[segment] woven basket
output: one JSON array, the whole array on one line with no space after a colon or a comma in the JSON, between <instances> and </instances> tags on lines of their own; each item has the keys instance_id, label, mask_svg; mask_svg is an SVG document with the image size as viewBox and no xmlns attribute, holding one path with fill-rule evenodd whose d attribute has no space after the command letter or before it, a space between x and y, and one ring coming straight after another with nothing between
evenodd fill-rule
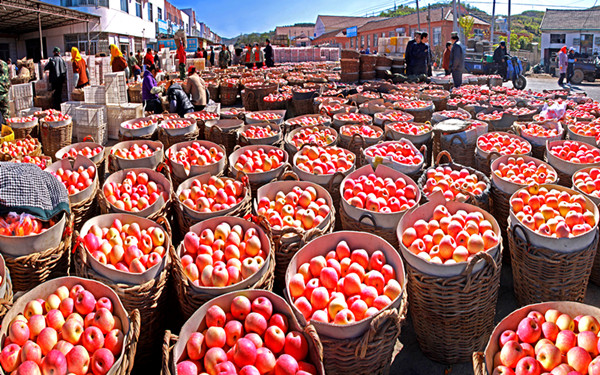
<instances>
[{"instance_id":1,"label":"woven basket","mask_svg":"<svg viewBox=\"0 0 600 375\"><path fill-rule=\"evenodd\" d=\"M300 100L292 99L292 103L294 110L294 116L299 116L309 114L313 114L314 112L313 104L314 98L309 98L311 99L306 99Z\"/></svg>"},{"instance_id":2,"label":"woven basket","mask_svg":"<svg viewBox=\"0 0 600 375\"><path fill-rule=\"evenodd\" d=\"M154 279L139 285L133 285L115 282L95 272L87 258L87 252L79 242L75 249L75 273L79 276L99 281L105 284L117 293L127 311L138 310L143 327L140 331L135 359L139 362L143 362L145 367L148 363L157 364L160 353L160 343L155 339L156 332L162 332L165 316L168 309L166 305L167 297L167 284L171 265L169 260L163 271Z\"/></svg>"},{"instance_id":3,"label":"woven basket","mask_svg":"<svg viewBox=\"0 0 600 375\"><path fill-rule=\"evenodd\" d=\"M127 136L119 132L118 141L120 142L134 140L157 140L157 133L159 132L154 132L154 133L142 136L133 137Z\"/></svg>"},{"instance_id":4,"label":"woven basket","mask_svg":"<svg viewBox=\"0 0 600 375\"><path fill-rule=\"evenodd\" d=\"M12 308L13 304L13 298L14 296L12 283L9 269L5 267L5 271L6 287L4 298L0 298L0 321L2 321L7 312Z\"/></svg>"},{"instance_id":5,"label":"woven basket","mask_svg":"<svg viewBox=\"0 0 600 375\"><path fill-rule=\"evenodd\" d=\"M486 176L490 176L491 170L491 163L495 157L499 157L502 155L499 153L494 151L489 153L486 159L479 155L476 149L474 155L474 168L482 172Z\"/></svg>"},{"instance_id":6,"label":"woven basket","mask_svg":"<svg viewBox=\"0 0 600 375\"><path fill-rule=\"evenodd\" d=\"M242 103L244 107L247 111L255 111L259 110L258 106L264 97L271 93L275 93L277 90L277 84L265 84L264 86L252 87L245 87L242 93Z\"/></svg>"},{"instance_id":7,"label":"woven basket","mask_svg":"<svg viewBox=\"0 0 600 375\"><path fill-rule=\"evenodd\" d=\"M491 185L490 180L486 175L478 170L469 167L454 163L450 154L446 151L442 151L436 156L435 164L430 167L434 169L439 166L444 167L449 167L453 170L459 170L464 169L468 170L470 174L475 174L479 181L484 181L486 184L486 188L481 195L476 196L468 192L460 190L469 197L466 202L467 203L472 204L486 211L490 212L490 189ZM427 180L427 176L425 171L421 176L417 182L421 192L422 201L427 201L427 197L423 190ZM440 164L444 156L448 159L448 163Z\"/></svg>"},{"instance_id":8,"label":"woven basket","mask_svg":"<svg viewBox=\"0 0 600 375\"><path fill-rule=\"evenodd\" d=\"M73 123L70 121L64 125L55 127L51 126L44 120L40 120L41 136L41 142L45 154L54 158L57 151L66 146L71 144L72 138Z\"/></svg>"},{"instance_id":9,"label":"woven basket","mask_svg":"<svg viewBox=\"0 0 600 375\"><path fill-rule=\"evenodd\" d=\"M438 153L444 150L448 151L452 157L453 161L458 164L471 167L475 167L475 153L476 143L470 144L466 144L458 134L454 135L448 140L441 136L436 132L434 132L434 149L439 151ZM454 143L456 139L459 143ZM434 158L436 155L434 151Z\"/></svg>"},{"instance_id":10,"label":"woven basket","mask_svg":"<svg viewBox=\"0 0 600 375\"><path fill-rule=\"evenodd\" d=\"M14 133L14 138L17 139L25 138L29 136L36 138L38 137L39 129L38 124L33 125L35 126L27 127L11 127Z\"/></svg>"},{"instance_id":11,"label":"woven basket","mask_svg":"<svg viewBox=\"0 0 600 375\"><path fill-rule=\"evenodd\" d=\"M220 103L224 106L234 106L237 100L237 96L239 91L239 87L237 85L233 86L225 86L221 85L219 88Z\"/></svg>"},{"instance_id":12,"label":"woven basket","mask_svg":"<svg viewBox=\"0 0 600 375\"><path fill-rule=\"evenodd\" d=\"M358 59L360 58L360 54L359 51L352 49L344 49L342 50L341 51L340 58L343 59Z\"/></svg>"},{"instance_id":13,"label":"woven basket","mask_svg":"<svg viewBox=\"0 0 600 375\"><path fill-rule=\"evenodd\" d=\"M511 195L504 192L497 188L493 182L491 184L490 194L491 212L498 222L501 232L503 243L504 254L503 261L506 264L510 264L511 257L510 256L510 247L508 241L508 233L507 231L508 219L510 211L510 205L509 203Z\"/></svg>"},{"instance_id":14,"label":"woven basket","mask_svg":"<svg viewBox=\"0 0 600 375\"><path fill-rule=\"evenodd\" d=\"M290 100L280 101L273 101L275 102L268 101L264 101L264 97L259 104L259 110L287 110L291 102Z\"/></svg>"},{"instance_id":15,"label":"woven basket","mask_svg":"<svg viewBox=\"0 0 600 375\"><path fill-rule=\"evenodd\" d=\"M19 155L16 157L30 156L34 157L38 156L42 156L42 145L36 140L37 144L38 144L35 150L28 154L24 155ZM14 159L12 155L8 154L0 153L0 161L9 161L13 159ZM26 137L28 139L32 139L31 135ZM19 140L12 140L14 141L8 141L12 143L13 143Z\"/></svg>"},{"instance_id":16,"label":"woven basket","mask_svg":"<svg viewBox=\"0 0 600 375\"><path fill-rule=\"evenodd\" d=\"M227 155L233 152L236 145L238 141L238 128L224 129L218 126L218 124L214 124L211 126L205 128L205 139L212 142L223 146L226 151Z\"/></svg>"},{"instance_id":17,"label":"woven basket","mask_svg":"<svg viewBox=\"0 0 600 375\"><path fill-rule=\"evenodd\" d=\"M590 281L596 285L600 285L600 256L598 252L594 258L592 269L590 275ZM600 247L600 242L599 245Z\"/></svg>"},{"instance_id":18,"label":"woven basket","mask_svg":"<svg viewBox=\"0 0 600 375\"><path fill-rule=\"evenodd\" d=\"M472 352L481 350L485 347L489 335L494 327L494 318L500 283L502 252L497 250L497 256L493 257L484 251L475 255L461 275L447 278L425 274L405 262L408 272L408 291L411 315L418 343L425 355L434 361L449 364L464 362L470 360ZM472 272L474 266L480 260L487 262L481 270Z\"/></svg>"},{"instance_id":19,"label":"woven basket","mask_svg":"<svg viewBox=\"0 0 600 375\"><path fill-rule=\"evenodd\" d=\"M358 75L360 68L360 61L357 59L346 59L344 58L340 60L340 63L342 74L355 73Z\"/></svg>"},{"instance_id":20,"label":"woven basket","mask_svg":"<svg viewBox=\"0 0 600 375\"><path fill-rule=\"evenodd\" d=\"M207 87L211 99L216 102L220 102L219 98L220 90L219 84L217 83L209 82L211 83L208 83Z\"/></svg>"},{"instance_id":21,"label":"woven basket","mask_svg":"<svg viewBox=\"0 0 600 375\"><path fill-rule=\"evenodd\" d=\"M421 109L402 109L402 111L406 112L414 117L414 122L424 123L427 122L431 122L433 113L434 113L435 108L436 107L432 106L427 108Z\"/></svg>"},{"instance_id":22,"label":"woven basket","mask_svg":"<svg viewBox=\"0 0 600 375\"><path fill-rule=\"evenodd\" d=\"M398 248L399 244L395 228L389 229L380 228L377 224L375 219L370 213L366 213L361 216L358 221L350 217L346 212L342 205L339 208L339 215L341 222L341 229L348 230L366 232L374 234L384 239L391 244L394 248Z\"/></svg>"},{"instance_id":23,"label":"woven basket","mask_svg":"<svg viewBox=\"0 0 600 375\"><path fill-rule=\"evenodd\" d=\"M96 200L99 189L99 183L100 185L99 179L95 181L94 191L88 199L75 204L71 204L71 211L74 216L74 230L79 231L85 222L99 214L99 206Z\"/></svg>"},{"instance_id":24,"label":"woven basket","mask_svg":"<svg viewBox=\"0 0 600 375\"><path fill-rule=\"evenodd\" d=\"M361 336L355 338L342 340L319 335L323 348L323 360L325 368L327 374L389 374L395 345L400 335L402 323L405 319L408 306L407 293L403 293L402 301L399 309L389 309L382 312L373 319L368 330Z\"/></svg>"},{"instance_id":25,"label":"woven basket","mask_svg":"<svg viewBox=\"0 0 600 375\"><path fill-rule=\"evenodd\" d=\"M62 276L66 276L70 265L70 257L72 242L73 227L74 219L73 214L68 214L63 235L62 240L58 247L26 255L15 257L4 254L5 263L10 272L14 292L23 291L27 291L44 282L50 279Z\"/></svg>"},{"instance_id":26,"label":"woven basket","mask_svg":"<svg viewBox=\"0 0 600 375\"><path fill-rule=\"evenodd\" d=\"M188 141L193 141L198 139L199 131L197 127L195 131L187 133L183 135L173 136L169 135L166 130L159 126L158 129L158 140L163 144L165 149L167 149L173 145L177 143Z\"/></svg>"},{"instance_id":27,"label":"woven basket","mask_svg":"<svg viewBox=\"0 0 600 375\"><path fill-rule=\"evenodd\" d=\"M598 232L592 243L584 249L565 253L539 247L533 246L529 240L526 232L519 224L515 224L514 229L508 228L508 235L514 283L514 293L520 306L547 301L570 301L583 302L598 244Z\"/></svg>"},{"instance_id":28,"label":"woven basket","mask_svg":"<svg viewBox=\"0 0 600 375\"><path fill-rule=\"evenodd\" d=\"M368 147L367 143L364 138L364 137L359 134L354 134L351 138L349 142L344 141L342 137L339 138L339 146L348 150L355 154L355 165L357 169L367 164L367 162L363 150Z\"/></svg>"}]
</instances>

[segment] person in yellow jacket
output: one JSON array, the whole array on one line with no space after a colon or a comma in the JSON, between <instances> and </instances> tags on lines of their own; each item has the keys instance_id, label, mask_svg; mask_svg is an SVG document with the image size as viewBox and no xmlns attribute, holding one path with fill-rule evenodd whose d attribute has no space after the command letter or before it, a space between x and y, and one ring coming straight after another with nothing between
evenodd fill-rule
<instances>
[{"instance_id":1,"label":"person in yellow jacket","mask_svg":"<svg viewBox=\"0 0 600 375\"><path fill-rule=\"evenodd\" d=\"M245 66L251 70L255 63L254 56L251 45L248 45L242 57L241 63L245 65Z\"/></svg>"},{"instance_id":2,"label":"person in yellow jacket","mask_svg":"<svg viewBox=\"0 0 600 375\"><path fill-rule=\"evenodd\" d=\"M261 68L263 67L264 59L264 54L258 43L256 43L254 48L252 52L253 52L254 60L256 68Z\"/></svg>"}]
</instances>

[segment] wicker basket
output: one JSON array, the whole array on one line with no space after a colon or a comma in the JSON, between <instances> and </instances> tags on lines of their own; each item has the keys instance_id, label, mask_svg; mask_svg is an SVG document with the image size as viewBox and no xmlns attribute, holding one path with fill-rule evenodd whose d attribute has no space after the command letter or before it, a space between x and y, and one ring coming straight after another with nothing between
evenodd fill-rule
<instances>
[{"instance_id":1,"label":"wicker basket","mask_svg":"<svg viewBox=\"0 0 600 375\"><path fill-rule=\"evenodd\" d=\"M207 89L209 93L211 99L216 102L220 102L219 97L220 92L220 88L218 82L207 82Z\"/></svg>"},{"instance_id":2,"label":"wicker basket","mask_svg":"<svg viewBox=\"0 0 600 375\"><path fill-rule=\"evenodd\" d=\"M128 90L129 102L134 103L143 103L141 85L137 85L135 86L129 87Z\"/></svg>"},{"instance_id":3,"label":"wicker basket","mask_svg":"<svg viewBox=\"0 0 600 375\"><path fill-rule=\"evenodd\" d=\"M3 253L7 268L10 270L13 289L15 292L22 291L27 291L44 282L50 279L62 276L66 276L69 268L73 229L74 218L72 214L67 216L67 220L61 241L58 247L45 250L41 252L37 252L26 255L13 257Z\"/></svg>"},{"instance_id":4,"label":"wicker basket","mask_svg":"<svg viewBox=\"0 0 600 375\"><path fill-rule=\"evenodd\" d=\"M34 149L31 153L24 155L19 155L16 157L30 156L34 157L38 156L42 156L42 146L36 138L36 143L38 144L35 150ZM0 153L0 161L9 161L13 159L14 159L12 155L8 154ZM7 141L9 142L14 143L18 141L18 139L11 141ZM31 135L26 137L28 139L32 139Z\"/></svg>"},{"instance_id":5,"label":"wicker basket","mask_svg":"<svg viewBox=\"0 0 600 375\"><path fill-rule=\"evenodd\" d=\"M237 85L233 86L227 86L221 85L219 88L220 103L224 106L232 106L236 104L239 88Z\"/></svg>"},{"instance_id":6,"label":"wicker basket","mask_svg":"<svg viewBox=\"0 0 600 375\"><path fill-rule=\"evenodd\" d=\"M411 266L406 262L408 273L408 291L411 315L419 346L426 356L435 361L448 364L464 362L470 359L472 352L482 350L485 346L488 337L494 327L494 318L500 283L502 251L498 251L495 258L485 252L477 253L470 262L462 275L446 278L426 274ZM472 272L474 266L481 259L487 263L480 271ZM447 343L440 346L440 342Z\"/></svg>"},{"instance_id":7,"label":"wicker basket","mask_svg":"<svg viewBox=\"0 0 600 375\"><path fill-rule=\"evenodd\" d=\"M432 170L439 166L444 167L449 167L453 170L458 170L465 169L469 171L469 173L477 176L478 180L486 183L486 188L481 195L474 195L461 189L462 192L469 197L466 203L472 204L486 211L490 212L490 188L491 186L490 181L486 174L482 173L480 170L454 163L450 154L446 151L442 151L436 156L435 164L431 166ZM423 190L427 181L427 174L425 171L418 180L418 185L422 193L422 200L427 201L427 197ZM440 164L444 156L448 159L448 163Z\"/></svg>"},{"instance_id":8,"label":"wicker basket","mask_svg":"<svg viewBox=\"0 0 600 375\"><path fill-rule=\"evenodd\" d=\"M357 59L344 59L344 58L340 60L340 63L342 74L346 74L355 73L358 75L360 68L360 61Z\"/></svg>"},{"instance_id":9,"label":"wicker basket","mask_svg":"<svg viewBox=\"0 0 600 375\"><path fill-rule=\"evenodd\" d=\"M310 99L301 99L303 100L292 99L291 103L292 103L294 111L294 116L299 116L309 114L313 114L313 103L314 99L312 98L308 98Z\"/></svg>"},{"instance_id":10,"label":"wicker basket","mask_svg":"<svg viewBox=\"0 0 600 375\"><path fill-rule=\"evenodd\" d=\"M263 86L247 87L246 86L242 92L242 103L244 107L247 111L255 111L259 110L258 106L264 97L271 93L275 93L277 90L277 84L266 84Z\"/></svg>"},{"instance_id":11,"label":"wicker basket","mask_svg":"<svg viewBox=\"0 0 600 375\"><path fill-rule=\"evenodd\" d=\"M491 171L490 165L494 158L500 157L502 155L499 153L494 151L489 153L486 158L480 156L476 148L474 156L474 167L481 172L486 176L490 176Z\"/></svg>"},{"instance_id":12,"label":"wicker basket","mask_svg":"<svg viewBox=\"0 0 600 375\"><path fill-rule=\"evenodd\" d=\"M259 104L259 110L287 110L291 102L290 100L280 101L266 101L265 102L264 97Z\"/></svg>"},{"instance_id":13,"label":"wicker basket","mask_svg":"<svg viewBox=\"0 0 600 375\"><path fill-rule=\"evenodd\" d=\"M402 109L402 111L406 112L414 117L414 122L424 123L427 122L431 122L433 113L434 113L435 107L432 102L432 104L431 105L425 108L407 109Z\"/></svg>"},{"instance_id":14,"label":"wicker basket","mask_svg":"<svg viewBox=\"0 0 600 375\"><path fill-rule=\"evenodd\" d=\"M142 327L137 346L136 361L144 363L144 368L148 362L158 367L158 360L160 353L160 343L155 339L156 332L162 332L166 313L168 309L166 304L167 298L167 286L170 270L170 260L167 258L167 264L161 273L155 278L143 284L135 285L115 282L97 273L92 267L87 257L87 252L78 241L75 250L75 260L74 264L75 272L78 276L102 282L117 292L127 311L139 310ZM169 257L173 250L169 248L169 252L164 256ZM166 223L165 228L169 225L164 220L161 224Z\"/></svg>"},{"instance_id":15,"label":"wicker basket","mask_svg":"<svg viewBox=\"0 0 600 375\"><path fill-rule=\"evenodd\" d=\"M457 134L453 135L447 140L439 135L438 132L434 132L434 149L436 149L440 152L444 150L448 151L455 163L471 167L475 167L475 153L476 143L471 144L467 143ZM458 140L458 143L454 142ZM434 151L434 157L436 155Z\"/></svg>"},{"instance_id":16,"label":"wicker basket","mask_svg":"<svg viewBox=\"0 0 600 375\"><path fill-rule=\"evenodd\" d=\"M11 127L14 133L14 138L16 139L20 139L25 138L29 136L37 139L39 131L39 127L37 123L36 124L30 127Z\"/></svg>"},{"instance_id":17,"label":"wicker basket","mask_svg":"<svg viewBox=\"0 0 600 375\"><path fill-rule=\"evenodd\" d=\"M158 140L163 144L165 149L167 149L173 145L177 143L188 141L193 141L198 139L199 134L199 130L197 127L195 131L184 134L185 135L172 136L167 133L166 130L159 126L158 129Z\"/></svg>"},{"instance_id":18,"label":"wicker basket","mask_svg":"<svg viewBox=\"0 0 600 375\"><path fill-rule=\"evenodd\" d=\"M74 230L79 231L84 223L93 217L97 216L99 213L99 206L97 200L97 196L99 189L99 178L94 182L95 186L93 187L94 191L89 198L85 200L75 204L71 204L71 211L74 216Z\"/></svg>"},{"instance_id":19,"label":"wicker basket","mask_svg":"<svg viewBox=\"0 0 600 375\"><path fill-rule=\"evenodd\" d=\"M4 275L6 282L6 287L4 296L0 300L0 323L8 311L12 308L13 304L13 298L14 296L12 283L9 269L5 266Z\"/></svg>"},{"instance_id":20,"label":"wicker basket","mask_svg":"<svg viewBox=\"0 0 600 375\"><path fill-rule=\"evenodd\" d=\"M583 302L598 244L598 231L593 242L582 250L567 252L560 252L532 245L526 232L521 225L516 223L512 230L509 223L508 233L511 261L513 270L514 292L520 306L547 301L570 301Z\"/></svg>"},{"instance_id":21,"label":"wicker basket","mask_svg":"<svg viewBox=\"0 0 600 375\"><path fill-rule=\"evenodd\" d=\"M357 59L357 61L360 57L360 55L359 51L352 49L342 49L341 52L340 58L343 59Z\"/></svg>"},{"instance_id":22,"label":"wicker basket","mask_svg":"<svg viewBox=\"0 0 600 375\"><path fill-rule=\"evenodd\" d=\"M221 288L221 292L215 291L215 287L209 288L213 291L201 291L191 285L189 279L186 275L179 256L177 250L173 250L171 257L173 262L172 267L173 284L175 287L180 308L184 319L186 320L201 306L218 295L241 289L259 289L271 291L273 287L275 263L274 251L270 251L269 256L269 264L268 268L262 276L257 281L250 285L246 285L235 288L227 287L227 289ZM267 234L267 238L269 241L271 236ZM273 245L271 242L271 250L273 250Z\"/></svg>"},{"instance_id":23,"label":"wicker basket","mask_svg":"<svg viewBox=\"0 0 600 375\"><path fill-rule=\"evenodd\" d=\"M71 120L65 125L57 126L52 126L43 120L40 120L41 136L41 142L45 154L54 158L57 151L66 146L71 144L72 138L73 124Z\"/></svg>"},{"instance_id":24,"label":"wicker basket","mask_svg":"<svg viewBox=\"0 0 600 375\"><path fill-rule=\"evenodd\" d=\"M214 143L221 145L225 148L226 154L232 153L238 141L238 130L244 123L240 120L220 120L211 126L205 128L205 139ZM223 127L219 126L219 122L236 122L240 124L230 127Z\"/></svg>"}]
</instances>

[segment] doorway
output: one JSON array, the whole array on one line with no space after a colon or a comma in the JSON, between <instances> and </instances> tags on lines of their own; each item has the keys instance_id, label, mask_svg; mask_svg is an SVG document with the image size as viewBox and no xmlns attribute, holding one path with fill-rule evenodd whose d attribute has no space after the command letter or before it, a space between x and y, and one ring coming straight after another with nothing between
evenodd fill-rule
<instances>
[{"instance_id":1,"label":"doorway","mask_svg":"<svg viewBox=\"0 0 600 375\"><path fill-rule=\"evenodd\" d=\"M33 59L37 64L42 58L40 47L40 42L38 38L34 39L29 39L25 41L26 45L26 56ZM45 36L42 40L43 46L44 51L48 51ZM50 56L44 56L45 60Z\"/></svg>"}]
</instances>

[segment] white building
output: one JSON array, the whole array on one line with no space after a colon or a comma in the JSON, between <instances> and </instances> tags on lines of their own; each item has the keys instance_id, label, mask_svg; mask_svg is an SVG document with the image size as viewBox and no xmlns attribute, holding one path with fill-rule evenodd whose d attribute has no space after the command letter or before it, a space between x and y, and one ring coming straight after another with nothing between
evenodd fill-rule
<instances>
[{"instance_id":1,"label":"white building","mask_svg":"<svg viewBox=\"0 0 600 375\"><path fill-rule=\"evenodd\" d=\"M539 29L542 31L541 46L543 58L548 62L563 46L572 47L579 53L591 55L599 52L600 48L600 10L557 10L547 9Z\"/></svg>"}]
</instances>

